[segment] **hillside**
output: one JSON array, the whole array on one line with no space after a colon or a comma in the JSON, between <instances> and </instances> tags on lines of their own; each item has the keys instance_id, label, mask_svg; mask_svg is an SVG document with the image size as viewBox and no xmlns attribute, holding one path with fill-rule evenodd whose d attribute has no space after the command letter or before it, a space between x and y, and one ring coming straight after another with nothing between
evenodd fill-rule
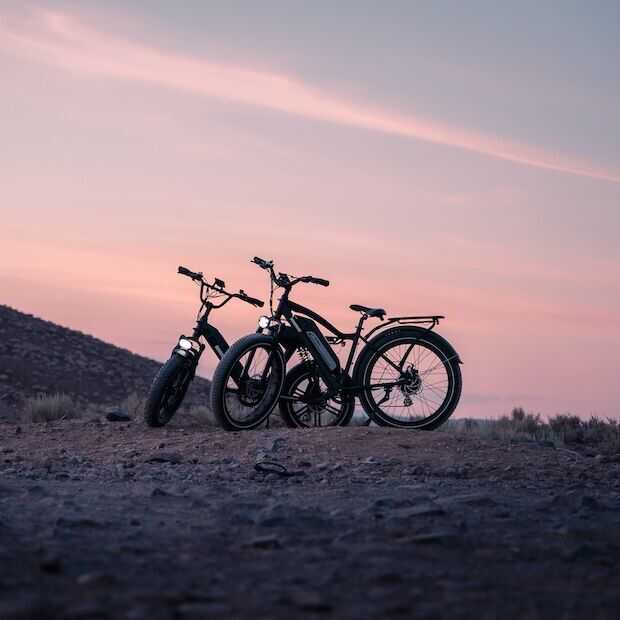
<instances>
[{"instance_id":1,"label":"hillside","mask_svg":"<svg viewBox=\"0 0 620 620\"><path fill-rule=\"evenodd\" d=\"M23 313L6 306L0 305L0 421L14 420L26 398L39 394L65 393L70 396L80 405L111 406L117 405L133 393L144 395L161 364L154 360L146 358L93 337ZM187 405L205 403L209 392L209 381L196 378L186 400Z\"/></svg>"}]
</instances>

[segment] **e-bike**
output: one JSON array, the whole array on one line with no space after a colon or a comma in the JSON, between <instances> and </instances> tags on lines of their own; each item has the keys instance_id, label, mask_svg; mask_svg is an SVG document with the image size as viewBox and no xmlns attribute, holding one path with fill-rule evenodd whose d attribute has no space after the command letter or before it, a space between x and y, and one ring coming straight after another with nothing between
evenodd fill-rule
<instances>
[{"instance_id":1,"label":"e-bike","mask_svg":"<svg viewBox=\"0 0 620 620\"><path fill-rule=\"evenodd\" d=\"M258 332L239 339L224 355L214 374L211 392L211 408L223 427L230 430L254 429L267 418L279 400L281 414L286 424L295 427L347 425L354 413L356 396L371 420L380 425L403 428L431 430L443 424L454 411L459 401L462 387L461 359L450 343L433 330L444 317L440 315L404 316L385 319L385 309L353 304L349 308L361 314L354 332L342 332L320 315L290 299L290 293L297 284L306 283L328 286L329 281L311 276L295 277L274 271L273 262L254 257L253 262L270 273L271 285L271 317L260 317ZM255 391L261 395L255 406L244 401L237 384L239 374L253 378ZM332 347L348 341L352 342L344 368ZM303 361L286 372L286 364L297 351ZM363 335L364 325L371 317L383 322ZM280 287L283 292L273 312L273 294ZM319 329L317 323L332 334L326 338ZM360 341L365 343L355 358Z\"/></svg>"},{"instance_id":2,"label":"e-bike","mask_svg":"<svg viewBox=\"0 0 620 620\"><path fill-rule=\"evenodd\" d=\"M144 419L148 426L161 427L168 423L180 406L195 375L200 358L207 345L212 349L218 359L223 357L229 346L219 330L209 322L210 313L214 310L222 307L234 297L257 307L262 307L265 302L249 296L242 290L237 293L232 293L225 290L225 282L215 277L212 283L207 282L201 272L194 272L180 265L178 273L189 278L200 285L200 297L201 305L198 312L196 325L191 336L182 335L173 350L171 356L155 377L150 388L144 408Z\"/></svg>"}]
</instances>

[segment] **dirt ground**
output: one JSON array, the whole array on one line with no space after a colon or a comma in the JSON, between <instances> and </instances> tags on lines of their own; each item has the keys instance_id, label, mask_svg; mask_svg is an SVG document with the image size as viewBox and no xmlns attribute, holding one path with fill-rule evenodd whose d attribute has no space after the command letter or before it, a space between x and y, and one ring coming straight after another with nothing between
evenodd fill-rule
<instances>
[{"instance_id":1,"label":"dirt ground","mask_svg":"<svg viewBox=\"0 0 620 620\"><path fill-rule=\"evenodd\" d=\"M546 443L511 443L452 432L419 433L377 428L354 428L300 431L281 429L234 433L177 426L159 430L147 429L140 423L115 423L93 420L21 426L0 425L0 618L134 619L195 618L551 618L618 618L620 613L620 457L587 457ZM282 465L280 473L256 471L255 464L268 460Z\"/></svg>"}]
</instances>

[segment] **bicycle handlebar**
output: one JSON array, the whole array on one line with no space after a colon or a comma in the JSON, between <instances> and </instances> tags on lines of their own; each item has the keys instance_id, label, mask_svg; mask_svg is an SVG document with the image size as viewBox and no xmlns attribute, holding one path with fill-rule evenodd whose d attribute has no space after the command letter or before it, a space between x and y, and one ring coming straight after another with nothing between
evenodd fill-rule
<instances>
[{"instance_id":1,"label":"bicycle handlebar","mask_svg":"<svg viewBox=\"0 0 620 620\"><path fill-rule=\"evenodd\" d=\"M202 291L205 289L214 289L218 292L226 295L228 299L237 298L257 307L261 307L264 306L264 302L248 295L242 290L237 293L230 293L224 289L225 283L218 278L215 278L213 284L210 284L205 280L202 272L195 272L183 266L178 266L178 273L191 278L192 280L200 282L201 286L201 300L202 298Z\"/></svg>"},{"instance_id":2,"label":"bicycle handlebar","mask_svg":"<svg viewBox=\"0 0 620 620\"><path fill-rule=\"evenodd\" d=\"M256 264L263 269L269 269L273 267L273 262L272 260L268 261L255 256L252 260L251 262L252 262Z\"/></svg>"},{"instance_id":3,"label":"bicycle handlebar","mask_svg":"<svg viewBox=\"0 0 620 620\"><path fill-rule=\"evenodd\" d=\"M204 277L202 272L194 272L187 268L183 266L179 266L178 269L178 274L180 274L189 277L193 280L200 280Z\"/></svg>"},{"instance_id":4,"label":"bicycle handlebar","mask_svg":"<svg viewBox=\"0 0 620 620\"><path fill-rule=\"evenodd\" d=\"M324 279L311 276L305 276L301 278L299 278L299 281L316 284L321 286L328 287L330 284L329 280Z\"/></svg>"},{"instance_id":5,"label":"bicycle handlebar","mask_svg":"<svg viewBox=\"0 0 620 620\"><path fill-rule=\"evenodd\" d=\"M233 295L257 307L264 307L264 302L256 298L254 298L248 295L242 290L238 291L240 293Z\"/></svg>"},{"instance_id":6,"label":"bicycle handlebar","mask_svg":"<svg viewBox=\"0 0 620 620\"><path fill-rule=\"evenodd\" d=\"M270 271L272 281L278 286L289 289L296 284L301 282L306 283L310 283L326 287L330 285L329 280L312 276L304 276L292 279L291 279L289 275L284 273L276 273L273 268L274 263L273 260L266 260L255 256L251 261L263 269Z\"/></svg>"}]
</instances>

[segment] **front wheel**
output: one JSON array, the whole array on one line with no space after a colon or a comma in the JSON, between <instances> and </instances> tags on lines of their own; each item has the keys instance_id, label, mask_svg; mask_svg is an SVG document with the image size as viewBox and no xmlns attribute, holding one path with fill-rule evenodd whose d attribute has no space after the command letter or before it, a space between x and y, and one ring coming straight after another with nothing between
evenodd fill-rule
<instances>
[{"instance_id":1,"label":"front wheel","mask_svg":"<svg viewBox=\"0 0 620 620\"><path fill-rule=\"evenodd\" d=\"M178 355L173 355L161 368L153 381L148 394L144 409L144 418L147 425L151 427L160 427L166 425L172 418L180 406L184 398L193 377L193 369L191 364L185 359Z\"/></svg>"},{"instance_id":2,"label":"front wheel","mask_svg":"<svg viewBox=\"0 0 620 620\"><path fill-rule=\"evenodd\" d=\"M367 414L379 425L415 429L432 430L444 423L455 410L461 396L462 380L458 355L447 341L437 334L427 330L411 327L391 330L377 336L364 348L356 365L355 378L363 387L359 395L360 401Z\"/></svg>"},{"instance_id":3,"label":"front wheel","mask_svg":"<svg viewBox=\"0 0 620 620\"><path fill-rule=\"evenodd\" d=\"M230 347L220 361L214 373L211 388L211 408L220 425L225 429L233 431L248 430L255 428L265 421L277 403L282 387L285 375L285 361L280 347L273 337L261 334L252 334L242 338Z\"/></svg>"}]
</instances>

